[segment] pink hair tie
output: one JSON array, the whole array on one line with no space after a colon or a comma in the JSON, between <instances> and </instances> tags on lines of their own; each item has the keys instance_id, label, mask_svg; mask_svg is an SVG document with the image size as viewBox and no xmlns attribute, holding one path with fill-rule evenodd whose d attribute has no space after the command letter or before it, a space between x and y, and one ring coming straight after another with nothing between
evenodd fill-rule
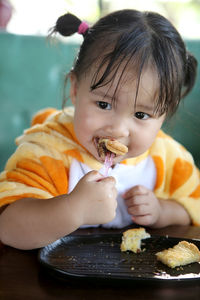
<instances>
[{"instance_id":1,"label":"pink hair tie","mask_svg":"<svg viewBox=\"0 0 200 300\"><path fill-rule=\"evenodd\" d=\"M78 28L78 33L80 34L84 34L87 30L89 27L87 23L83 21L83 23L82 21Z\"/></svg>"}]
</instances>

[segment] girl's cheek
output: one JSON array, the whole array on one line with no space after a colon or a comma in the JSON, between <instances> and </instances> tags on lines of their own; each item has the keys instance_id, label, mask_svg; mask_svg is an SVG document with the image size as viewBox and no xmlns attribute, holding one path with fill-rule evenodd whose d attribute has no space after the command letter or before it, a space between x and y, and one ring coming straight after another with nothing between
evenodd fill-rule
<instances>
[{"instance_id":1,"label":"girl's cheek","mask_svg":"<svg viewBox=\"0 0 200 300\"><path fill-rule=\"evenodd\" d=\"M101 125L103 123L103 119L98 117L99 116L91 115L93 116L89 115L88 115L85 120L85 123L88 128L89 126L91 130L95 128L97 126Z\"/></svg>"}]
</instances>

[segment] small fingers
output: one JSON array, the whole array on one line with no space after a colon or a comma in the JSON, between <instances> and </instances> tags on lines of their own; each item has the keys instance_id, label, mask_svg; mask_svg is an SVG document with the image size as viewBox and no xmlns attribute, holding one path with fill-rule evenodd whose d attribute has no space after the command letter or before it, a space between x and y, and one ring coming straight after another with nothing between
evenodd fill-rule
<instances>
[{"instance_id":1,"label":"small fingers","mask_svg":"<svg viewBox=\"0 0 200 300\"><path fill-rule=\"evenodd\" d=\"M134 216L139 216L149 214L149 209L148 205L144 204L140 204L142 205L134 205L127 208L129 214L133 215Z\"/></svg>"},{"instance_id":2,"label":"small fingers","mask_svg":"<svg viewBox=\"0 0 200 300\"><path fill-rule=\"evenodd\" d=\"M129 207L137 205L148 205L149 203L148 199L146 195L141 195L139 196L131 197L127 199L124 199L127 207Z\"/></svg>"},{"instance_id":3,"label":"small fingers","mask_svg":"<svg viewBox=\"0 0 200 300\"><path fill-rule=\"evenodd\" d=\"M149 190L145 187L141 185L138 185L134 187L125 192L122 196L125 200L130 198L133 197L141 195L147 195L149 192Z\"/></svg>"},{"instance_id":4,"label":"small fingers","mask_svg":"<svg viewBox=\"0 0 200 300\"><path fill-rule=\"evenodd\" d=\"M107 177L104 177L102 174L95 170L93 170L89 172L83 177L88 181L93 181L107 183L115 185L116 183L116 182L115 178L111 176Z\"/></svg>"},{"instance_id":5,"label":"small fingers","mask_svg":"<svg viewBox=\"0 0 200 300\"><path fill-rule=\"evenodd\" d=\"M114 177L110 176L108 177L104 177L97 181L99 182L108 185L106 184L114 186L116 185L116 181Z\"/></svg>"},{"instance_id":6,"label":"small fingers","mask_svg":"<svg viewBox=\"0 0 200 300\"><path fill-rule=\"evenodd\" d=\"M139 225L148 226L152 225L152 216L149 214L145 214L147 215L133 216L132 217L133 222L134 222Z\"/></svg>"},{"instance_id":7,"label":"small fingers","mask_svg":"<svg viewBox=\"0 0 200 300\"><path fill-rule=\"evenodd\" d=\"M104 178L102 174L101 174L97 171L94 170L89 172L83 177L85 177L87 181L99 181Z\"/></svg>"}]
</instances>

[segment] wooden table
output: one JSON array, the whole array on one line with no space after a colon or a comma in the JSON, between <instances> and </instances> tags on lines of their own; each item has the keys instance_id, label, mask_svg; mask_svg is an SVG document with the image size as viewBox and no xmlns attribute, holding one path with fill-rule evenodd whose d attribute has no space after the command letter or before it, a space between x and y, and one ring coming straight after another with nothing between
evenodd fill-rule
<instances>
[{"instance_id":1,"label":"wooden table","mask_svg":"<svg viewBox=\"0 0 200 300\"><path fill-rule=\"evenodd\" d=\"M163 285L159 286L154 286L150 285L127 287L121 286L103 286L85 285L62 282L51 277L48 273L44 272L39 263L37 257L39 250L23 251L4 246L0 246L0 300L21 300L25 299L32 300L57 299L80 300L88 299L95 300L130 299L147 300L157 299L168 300L200 300L200 282L195 282L188 285L177 284L173 286L167 286ZM151 234L166 235L184 238L195 238L200 239L200 228L187 226L188 227L178 227L174 226L163 229L155 230L148 230ZM105 230L100 229L82 229L74 233L85 234L100 233ZM112 230L111 232L117 232Z\"/></svg>"}]
</instances>

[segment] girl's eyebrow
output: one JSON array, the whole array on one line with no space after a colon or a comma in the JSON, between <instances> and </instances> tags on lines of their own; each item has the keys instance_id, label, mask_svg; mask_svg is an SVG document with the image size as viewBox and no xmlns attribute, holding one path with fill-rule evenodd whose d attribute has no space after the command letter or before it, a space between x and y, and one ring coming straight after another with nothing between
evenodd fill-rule
<instances>
[{"instance_id":1,"label":"girl's eyebrow","mask_svg":"<svg viewBox=\"0 0 200 300\"><path fill-rule=\"evenodd\" d=\"M149 105L139 104L137 105L136 103L136 108L139 109L145 110L148 111L154 111L155 107L153 105Z\"/></svg>"},{"instance_id":2,"label":"girl's eyebrow","mask_svg":"<svg viewBox=\"0 0 200 300\"><path fill-rule=\"evenodd\" d=\"M112 100L113 98L114 97L110 95L105 92L98 90L100 91L95 90L91 90L91 93L96 94L94 95L101 96L103 98L108 98Z\"/></svg>"}]
</instances>

